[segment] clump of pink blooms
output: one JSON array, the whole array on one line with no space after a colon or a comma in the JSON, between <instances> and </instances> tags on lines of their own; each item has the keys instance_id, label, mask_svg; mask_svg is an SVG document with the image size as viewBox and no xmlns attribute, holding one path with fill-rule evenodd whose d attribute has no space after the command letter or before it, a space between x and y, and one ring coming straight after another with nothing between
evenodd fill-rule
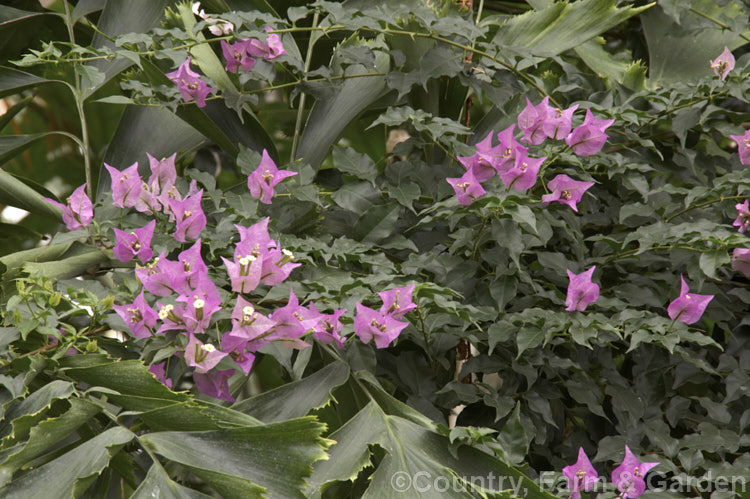
<instances>
[{"instance_id":1,"label":"clump of pink blooms","mask_svg":"<svg viewBox=\"0 0 750 499\"><path fill-rule=\"evenodd\" d=\"M113 206L130 209L152 216L160 215L158 232L171 234L179 242L195 241L174 257L162 252L155 257L151 245L158 221L155 217L142 227L129 230L115 229L114 257L126 263L136 259L142 264L134 269L142 288L133 301L113 307L136 338L147 338L168 333L175 335L178 351L187 366L192 367L195 385L203 393L222 400L232 401L228 381L238 370L248 376L259 349L273 341L294 349L309 348L311 339L343 348L347 339L342 333L345 309L319 310L314 301L302 306L291 288L286 306L270 310L260 310L252 294L261 285L270 287L281 285L300 264L294 262L295 256L268 233L269 217L249 226L235 225L239 238L233 245L232 258L222 256L226 273L221 276L213 276L204 260L201 236L207 221L202 205L203 193L193 180L185 194L178 189L175 156L159 160L149 155L151 173L146 181L139 173L137 163L123 170L104 164L111 177ZM408 324L402 318L417 306L412 300L414 284L380 292L382 307L376 311L358 302L353 322L356 335L366 344L372 339L378 349L391 344ZM247 179L251 196L270 205L277 183L298 173L279 169L265 150L260 165ZM85 193L84 185L74 191L65 206L51 199L47 200L61 208L66 226L72 230L88 226L93 218L93 205ZM217 312L231 309L231 329L222 334L220 341L211 342L211 333L218 319ZM173 382L168 376L165 361L148 368L158 379L171 388ZM216 278L229 283L232 295L215 284Z\"/></svg>"},{"instance_id":2,"label":"clump of pink blooms","mask_svg":"<svg viewBox=\"0 0 750 499\"><path fill-rule=\"evenodd\" d=\"M221 47L226 63L225 69L229 72L237 73L240 68L244 73L252 70L258 57L269 62L286 53L279 35L274 33L269 33L264 42L257 39L239 39L230 45L226 40L221 40ZM192 70L190 66L192 57L189 58L174 71L166 74L177 86L182 98L186 102L195 101L196 105L201 108L206 107L206 99L213 89L202 79L201 75ZM194 5L194 12L199 15L210 24L209 29L217 36L230 33L233 29L231 24L225 21L213 19L202 11L198 11ZM272 31L270 27L266 27L266 31Z\"/></svg>"},{"instance_id":3,"label":"clump of pink blooms","mask_svg":"<svg viewBox=\"0 0 750 499\"><path fill-rule=\"evenodd\" d=\"M498 174L504 186L517 191L526 191L535 185L543 163L547 157L529 157L529 148L521 143L540 146L546 139L563 140L578 156L590 156L600 152L607 139L606 129L615 121L596 119L588 108L584 121L580 126L572 129L572 117L579 106L575 105L563 110L549 105L549 97L545 97L539 104L533 105L527 97L527 105L517 118L517 125L522 134L521 142L515 138L515 124L497 134L498 145L493 145L494 131L490 132L483 140L476 144L477 152L471 156L457 158L467 171L462 177L446 179L453 188L460 204L467 206L486 193L481 184ZM551 180L548 185L553 192L542 197L542 203L558 202L569 205L575 212L584 192L594 183L575 180L561 173Z\"/></svg>"}]
</instances>

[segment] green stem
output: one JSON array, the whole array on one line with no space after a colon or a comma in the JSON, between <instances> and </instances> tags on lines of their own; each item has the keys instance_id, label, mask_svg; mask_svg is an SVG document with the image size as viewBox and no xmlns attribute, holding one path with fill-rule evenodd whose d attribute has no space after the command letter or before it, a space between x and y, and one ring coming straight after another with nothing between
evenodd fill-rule
<instances>
[{"instance_id":1,"label":"green stem","mask_svg":"<svg viewBox=\"0 0 750 499\"><path fill-rule=\"evenodd\" d=\"M674 214L669 217L664 219L664 222L667 223L675 218L695 209L711 205L712 204L729 200L735 200L744 199L748 196L741 196L730 196L726 197L722 196L720 198L707 201L693 205L689 206L689 207Z\"/></svg>"},{"instance_id":2,"label":"green stem","mask_svg":"<svg viewBox=\"0 0 750 499\"><path fill-rule=\"evenodd\" d=\"M300 96L299 105L297 113L292 144L290 162L294 161L299 143L299 136L301 129L306 100L306 93L302 92ZM307 74L310 68L311 60L314 46L319 36L311 35L307 49L307 51L304 63L304 69L305 75ZM312 27L317 27L319 18L319 12L316 11L313 18ZM307 81L307 75L305 76L302 81Z\"/></svg>"},{"instance_id":3,"label":"green stem","mask_svg":"<svg viewBox=\"0 0 750 499\"><path fill-rule=\"evenodd\" d=\"M86 192L89 199L93 200L93 179L90 162L88 128L84 108L84 100L81 91L81 86L80 77L77 73L74 75L76 107L80 118L81 130L81 138L83 142L83 155L86 180ZM71 44L75 44L74 25L68 1L64 0L63 3L65 11L65 20Z\"/></svg>"},{"instance_id":4,"label":"green stem","mask_svg":"<svg viewBox=\"0 0 750 499\"><path fill-rule=\"evenodd\" d=\"M671 108L667 108L652 117L638 128L636 131L638 133L645 127L651 124L655 121L661 118L672 114L678 110L686 108L691 107L704 101L709 100L713 97L718 97L722 95L727 93L727 91L723 91L711 96L706 96L675 106Z\"/></svg>"},{"instance_id":5,"label":"green stem","mask_svg":"<svg viewBox=\"0 0 750 499\"><path fill-rule=\"evenodd\" d=\"M696 248L690 246L682 245L664 245L660 246L653 246L644 250L647 251L668 250L679 249L687 250L696 252L701 253L706 253L707 251ZM634 255L640 251L640 248L630 250L614 255L606 260L606 264L607 263L623 258Z\"/></svg>"},{"instance_id":6,"label":"green stem","mask_svg":"<svg viewBox=\"0 0 750 499\"><path fill-rule=\"evenodd\" d=\"M691 7L690 6L689 11L706 19L716 24L724 29L732 31L732 29L730 26L716 19L709 15L697 10ZM747 36L739 32L740 37L747 41L750 41L750 37Z\"/></svg>"},{"instance_id":7,"label":"green stem","mask_svg":"<svg viewBox=\"0 0 750 499\"><path fill-rule=\"evenodd\" d=\"M483 11L484 4L484 0L480 0L479 5L477 12L477 16L475 21L475 25L478 25L480 21Z\"/></svg>"}]
</instances>

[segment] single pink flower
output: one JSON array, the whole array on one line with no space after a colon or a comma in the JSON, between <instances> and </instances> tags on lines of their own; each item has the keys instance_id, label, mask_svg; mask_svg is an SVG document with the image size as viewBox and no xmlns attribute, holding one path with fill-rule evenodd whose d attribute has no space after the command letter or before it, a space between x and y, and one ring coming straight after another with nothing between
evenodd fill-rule
<instances>
[{"instance_id":1,"label":"single pink flower","mask_svg":"<svg viewBox=\"0 0 750 499\"><path fill-rule=\"evenodd\" d=\"M196 193L186 197L182 200L173 199L171 198L167 199L171 213L174 217L176 222L176 227L174 235L175 239L180 242L186 242L188 238L193 240L198 238L206 225L207 220L201 206L203 191L202 189Z\"/></svg>"},{"instance_id":2,"label":"single pink flower","mask_svg":"<svg viewBox=\"0 0 750 499\"><path fill-rule=\"evenodd\" d=\"M732 225L739 227L738 232L742 233L745 232L750 224L750 212L749 201L745 199L744 203L738 203L734 206L738 211L738 217L734 220Z\"/></svg>"},{"instance_id":3,"label":"single pink flower","mask_svg":"<svg viewBox=\"0 0 750 499\"><path fill-rule=\"evenodd\" d=\"M136 298L133 303L125 305L113 305L114 309L130 329L134 336L138 338L146 338L152 336L157 323L157 313L146 303L143 289Z\"/></svg>"},{"instance_id":4,"label":"single pink flower","mask_svg":"<svg viewBox=\"0 0 750 499\"><path fill-rule=\"evenodd\" d=\"M73 192L67 199L67 203L63 204L49 198L42 198L47 202L56 206L62 210L62 215L63 221L69 230L75 230L89 226L93 218L93 204L86 194L86 182Z\"/></svg>"},{"instance_id":5,"label":"single pink flower","mask_svg":"<svg viewBox=\"0 0 750 499\"><path fill-rule=\"evenodd\" d=\"M527 105L524 109L518 116L518 122L519 128L523 133L523 140L530 144L537 145L543 143L546 137L544 126L553 109L548 105L549 97L547 96L536 106L532 105L529 99L526 97Z\"/></svg>"},{"instance_id":6,"label":"single pink flower","mask_svg":"<svg viewBox=\"0 0 750 499\"><path fill-rule=\"evenodd\" d=\"M111 178L111 182L113 205L121 208L132 207L136 206L141 193L141 187L142 181L138 171L138 162L121 171L105 163L103 164L110 174Z\"/></svg>"},{"instance_id":7,"label":"single pink flower","mask_svg":"<svg viewBox=\"0 0 750 499\"><path fill-rule=\"evenodd\" d=\"M235 351L246 351L254 352L275 338L268 338L273 334L272 329L276 323L264 315L256 311L252 303L239 296L231 316L233 326L232 330L222 336L221 344L223 349L228 352Z\"/></svg>"},{"instance_id":8,"label":"single pink flower","mask_svg":"<svg viewBox=\"0 0 750 499\"><path fill-rule=\"evenodd\" d=\"M226 370L221 370L211 373L207 372L203 373L196 370L193 375L193 379L196 387L201 393L217 399L231 402L235 401L229 390L229 380L235 371L231 368Z\"/></svg>"},{"instance_id":9,"label":"single pink flower","mask_svg":"<svg viewBox=\"0 0 750 499\"><path fill-rule=\"evenodd\" d=\"M673 320L678 320L686 324L692 324L698 321L701 317L710 301L713 299L714 295L702 295L689 293L689 287L681 275L681 287L680 296L671 302L668 307L668 316Z\"/></svg>"},{"instance_id":10,"label":"single pink flower","mask_svg":"<svg viewBox=\"0 0 750 499\"><path fill-rule=\"evenodd\" d=\"M313 316L319 316L318 323L314 326L313 337L322 342L328 344L335 342L338 349L342 349L347 338L341 335L342 325L339 318L346 312L346 309L337 309L331 314L323 314L318 311L315 305L311 302L308 307Z\"/></svg>"},{"instance_id":11,"label":"single pink flower","mask_svg":"<svg viewBox=\"0 0 750 499\"><path fill-rule=\"evenodd\" d=\"M491 131L484 139L476 144L477 151L474 155L465 157L458 155L457 160L465 167L467 171L471 171L479 182L483 182L491 178L497 173L496 168L497 159L501 152L501 146L492 146L492 138L495 131Z\"/></svg>"},{"instance_id":12,"label":"single pink flower","mask_svg":"<svg viewBox=\"0 0 750 499\"><path fill-rule=\"evenodd\" d=\"M211 344L202 342L193 335L189 335L189 341L185 348L184 355L185 360L188 366L195 367L197 373L205 373L209 371L219 363L221 359L227 356L227 353L221 351Z\"/></svg>"},{"instance_id":13,"label":"single pink flower","mask_svg":"<svg viewBox=\"0 0 750 499\"><path fill-rule=\"evenodd\" d=\"M645 492L646 486L644 477L651 469L661 463L655 462L641 463L633 454L627 446L625 446L625 456L622 463L612 471L611 480L621 494L620 497L625 498L634 499L641 496Z\"/></svg>"},{"instance_id":14,"label":"single pink flower","mask_svg":"<svg viewBox=\"0 0 750 499\"><path fill-rule=\"evenodd\" d=\"M568 489L571 490L571 499L581 499L581 491L591 491L600 479L597 472L593 467L583 448L579 446L578 458L577 462L572 465L567 466L562 469L563 476L567 479L568 485Z\"/></svg>"},{"instance_id":15,"label":"single pink flower","mask_svg":"<svg viewBox=\"0 0 750 499\"><path fill-rule=\"evenodd\" d=\"M116 243L113 249L113 253L116 258L123 262L128 262L136 257L144 264L152 258L153 254L151 247L151 241L155 227L155 220L151 220L146 226L131 232L126 232L114 227L114 231L116 236Z\"/></svg>"},{"instance_id":16,"label":"single pink flower","mask_svg":"<svg viewBox=\"0 0 750 499\"><path fill-rule=\"evenodd\" d=\"M546 157L538 158L533 158L529 157L524 154L519 154L516 159L513 167L500 175L501 179L505 185L519 191L526 190L530 188L536 183L537 175L542 164L547 159Z\"/></svg>"},{"instance_id":17,"label":"single pink flower","mask_svg":"<svg viewBox=\"0 0 750 499\"><path fill-rule=\"evenodd\" d=\"M178 87L181 95L186 103L195 100L198 107L205 107L205 99L212 90L201 78L199 74L194 72L190 68L191 57L187 57L189 58L175 71L166 74Z\"/></svg>"},{"instance_id":18,"label":"single pink flower","mask_svg":"<svg viewBox=\"0 0 750 499\"><path fill-rule=\"evenodd\" d=\"M261 57L268 61L270 61L286 53L280 38L277 34L269 34L265 43L255 39L249 40L247 50L250 55L256 57ZM272 31L271 27L266 26L265 29L268 32Z\"/></svg>"},{"instance_id":19,"label":"single pink flower","mask_svg":"<svg viewBox=\"0 0 750 499\"><path fill-rule=\"evenodd\" d=\"M221 44L222 50L226 63L226 70L233 73L237 73L238 68L241 68L243 72L248 72L254 67L256 60L247 53L247 49L250 39L242 39L231 45L222 39Z\"/></svg>"},{"instance_id":20,"label":"single pink flower","mask_svg":"<svg viewBox=\"0 0 750 499\"><path fill-rule=\"evenodd\" d=\"M595 118L588 108L583 124L574 129L565 139L566 144L572 148L575 154L582 156L590 156L599 152L605 144L608 137L605 130L614 123L614 119L608 120L602 120Z\"/></svg>"},{"instance_id":21,"label":"single pink flower","mask_svg":"<svg viewBox=\"0 0 750 499\"><path fill-rule=\"evenodd\" d=\"M728 47L726 45L723 52L714 60L710 62L710 66L721 81L724 81L729 72L735 68L735 59Z\"/></svg>"},{"instance_id":22,"label":"single pink flower","mask_svg":"<svg viewBox=\"0 0 750 499\"><path fill-rule=\"evenodd\" d=\"M578 105L574 105L564 110L557 108L550 108L546 120L542 123L542 128L546 136L558 140L562 140L570 134L572 126L572 118L575 111L578 107Z\"/></svg>"},{"instance_id":23,"label":"single pink flower","mask_svg":"<svg viewBox=\"0 0 750 499\"><path fill-rule=\"evenodd\" d=\"M197 16L204 20L208 25L209 31L215 36L227 35L233 31L233 24L222 19L214 18L210 14L206 14L204 10L200 8L200 2L195 2L192 6L192 12Z\"/></svg>"},{"instance_id":24,"label":"single pink flower","mask_svg":"<svg viewBox=\"0 0 750 499\"><path fill-rule=\"evenodd\" d=\"M548 188L554 192L542 196L542 202L545 204L555 201L568 205L577 213L577 203L580 202L585 191L594 185L594 182L577 181L564 174L559 174L548 183Z\"/></svg>"},{"instance_id":25,"label":"single pink flower","mask_svg":"<svg viewBox=\"0 0 750 499\"><path fill-rule=\"evenodd\" d=\"M473 200L484 195L485 191L478 180L474 175L471 170L467 170L463 176L459 178L447 178L446 180L453 188L460 204L467 206L472 204Z\"/></svg>"},{"instance_id":26,"label":"single pink flower","mask_svg":"<svg viewBox=\"0 0 750 499\"><path fill-rule=\"evenodd\" d=\"M377 293L384 302L379 312L384 315L389 315L396 319L401 319L407 313L415 309L416 305L412 300L412 294L415 287L415 283L410 285Z\"/></svg>"},{"instance_id":27,"label":"single pink flower","mask_svg":"<svg viewBox=\"0 0 750 499\"><path fill-rule=\"evenodd\" d=\"M385 315L361 304L362 303L356 302L356 315L354 321L354 328L355 332L362 342L367 343L374 338L377 349L388 347L399 335L403 329L410 324L406 322L400 322L389 315Z\"/></svg>"},{"instance_id":28,"label":"single pink flower","mask_svg":"<svg viewBox=\"0 0 750 499\"><path fill-rule=\"evenodd\" d=\"M750 165L750 130L748 130L742 135L729 135L737 144L740 163L744 165Z\"/></svg>"},{"instance_id":29,"label":"single pink flower","mask_svg":"<svg viewBox=\"0 0 750 499\"><path fill-rule=\"evenodd\" d=\"M741 273L746 277L750 278L750 249L744 248L735 248L733 252L731 263L731 267L732 269Z\"/></svg>"},{"instance_id":30,"label":"single pink flower","mask_svg":"<svg viewBox=\"0 0 750 499\"><path fill-rule=\"evenodd\" d=\"M594 266L584 272L576 275L569 270L566 270L569 278L569 285L566 298L566 311L584 311L588 306L599 298L600 289L598 285L592 282L593 273L596 267Z\"/></svg>"},{"instance_id":31,"label":"single pink flower","mask_svg":"<svg viewBox=\"0 0 750 499\"><path fill-rule=\"evenodd\" d=\"M258 168L249 175L248 180L248 187L253 198L259 199L261 203L270 204L274 193L274 187L284 179L299 174L296 172L285 170L279 170L274 162L264 148L261 161Z\"/></svg>"}]
</instances>

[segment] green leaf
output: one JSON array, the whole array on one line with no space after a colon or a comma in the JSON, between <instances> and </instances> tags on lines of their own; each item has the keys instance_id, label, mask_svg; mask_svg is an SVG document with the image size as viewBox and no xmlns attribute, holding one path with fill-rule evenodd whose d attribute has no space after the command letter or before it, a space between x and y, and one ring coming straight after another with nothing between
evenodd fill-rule
<instances>
[{"instance_id":1,"label":"green leaf","mask_svg":"<svg viewBox=\"0 0 750 499\"><path fill-rule=\"evenodd\" d=\"M139 360L120 360L110 359L103 355L76 355L60 359L60 367L65 370L66 375L76 380L84 382L92 386L99 386L111 389L123 394L152 398L157 398L178 401L186 401L189 397L185 394L173 392L155 378Z\"/></svg>"},{"instance_id":2,"label":"green leaf","mask_svg":"<svg viewBox=\"0 0 750 499\"><path fill-rule=\"evenodd\" d=\"M369 182L359 182L355 183L351 182L345 184L339 189L331 194L331 197L335 203L345 209L361 215L367 210L373 207L379 198L380 194Z\"/></svg>"},{"instance_id":3,"label":"green leaf","mask_svg":"<svg viewBox=\"0 0 750 499\"><path fill-rule=\"evenodd\" d=\"M380 461L370 479L370 483L363 497L385 498L406 496L411 497L446 497L435 485L441 482L463 486L452 489L450 497L475 497L471 492L475 488L480 491L500 490L507 489L511 478L525 494L530 499L552 498L518 470L504 464L488 454L470 446L460 446L455 455L450 452L448 439L439 434L402 417L386 414L375 402L371 402L331 436L338 443L330 449L330 458L316 464L306 492L307 497L319 497L331 482L354 480L362 469L371 464L370 455L370 445L379 445L385 452L385 457ZM483 477L487 480L463 481L471 477ZM412 482L421 478L422 482Z\"/></svg>"},{"instance_id":4,"label":"green leaf","mask_svg":"<svg viewBox=\"0 0 750 499\"><path fill-rule=\"evenodd\" d=\"M369 156L365 154L358 153L353 149L349 147L334 147L333 154L334 165L340 171L354 176L361 179L366 180L375 185L374 181L377 175L377 169L375 164Z\"/></svg>"},{"instance_id":5,"label":"green leaf","mask_svg":"<svg viewBox=\"0 0 750 499\"><path fill-rule=\"evenodd\" d=\"M141 413L138 417L153 430L160 431L182 430L187 431L205 431L242 426L255 426L262 425L261 421L241 412L206 402L194 400L162 406ZM132 410L133 398L119 395L112 395L111 399ZM158 400L150 399L152 403ZM147 399L140 402L148 402Z\"/></svg>"},{"instance_id":6,"label":"green leaf","mask_svg":"<svg viewBox=\"0 0 750 499\"><path fill-rule=\"evenodd\" d=\"M80 426L102 410L99 406L83 399L72 397L67 400L71 407L59 417L44 420L30 429L28 441L23 444L20 449L9 456L0 465L0 485L7 483L13 473L31 460L40 455L55 444L68 437Z\"/></svg>"},{"instance_id":7,"label":"green leaf","mask_svg":"<svg viewBox=\"0 0 750 499\"><path fill-rule=\"evenodd\" d=\"M361 216L354 229L353 237L359 241L377 243L390 236L394 229L402 208L399 205L393 204L376 206L369 209Z\"/></svg>"},{"instance_id":8,"label":"green leaf","mask_svg":"<svg viewBox=\"0 0 750 499\"><path fill-rule=\"evenodd\" d=\"M50 15L55 13L43 11L26 11L5 5L0 10L0 26L2 26L17 21L41 15Z\"/></svg>"},{"instance_id":9,"label":"green leaf","mask_svg":"<svg viewBox=\"0 0 750 499\"><path fill-rule=\"evenodd\" d=\"M345 79L342 83L332 84L330 91L318 96L310 112L300 140L295 159L303 159L317 171L332 146L343 132L359 114L388 92L385 76L377 75ZM346 72L351 75L358 74L382 73L388 70L390 63L389 54L377 50L375 60L375 68L370 68L356 64L348 67Z\"/></svg>"},{"instance_id":10,"label":"green leaf","mask_svg":"<svg viewBox=\"0 0 750 499\"><path fill-rule=\"evenodd\" d=\"M490 294L497 302L497 306L498 310L503 310L517 294L517 287L518 283L516 278L512 276L498 276L490 286Z\"/></svg>"},{"instance_id":11,"label":"green leaf","mask_svg":"<svg viewBox=\"0 0 750 499\"><path fill-rule=\"evenodd\" d=\"M74 9L72 15L73 21L76 22L85 16L94 12L101 11L104 7L106 3L106 0L79 0Z\"/></svg>"},{"instance_id":12,"label":"green leaf","mask_svg":"<svg viewBox=\"0 0 750 499\"><path fill-rule=\"evenodd\" d=\"M12 121L14 117L28 106L32 101L35 96L29 95L10 107L0 118L0 132Z\"/></svg>"},{"instance_id":13,"label":"green leaf","mask_svg":"<svg viewBox=\"0 0 750 499\"><path fill-rule=\"evenodd\" d=\"M619 83L627 88L635 91L639 91L643 89L645 84L645 75L646 67L639 62L634 62L628 59L616 58L604 49L603 45L605 41L603 38L594 38L574 48L575 52L583 61L588 66L600 77L606 80L610 86L615 82Z\"/></svg>"},{"instance_id":14,"label":"green leaf","mask_svg":"<svg viewBox=\"0 0 750 499\"><path fill-rule=\"evenodd\" d=\"M109 449L117 449L132 440L135 435L123 427L114 427L83 443L67 453L40 467L29 471L0 489L0 494L5 498L11 498L26 499L32 497L46 498L71 497L78 481L98 475L107 465L114 452Z\"/></svg>"},{"instance_id":15,"label":"green leaf","mask_svg":"<svg viewBox=\"0 0 750 499\"><path fill-rule=\"evenodd\" d=\"M516 337L516 341L518 349L517 360L525 350L537 347L541 344L545 337L545 333L539 326L527 324L522 327L518 332Z\"/></svg>"},{"instance_id":16,"label":"green leaf","mask_svg":"<svg viewBox=\"0 0 750 499\"><path fill-rule=\"evenodd\" d=\"M164 432L147 434L139 437L140 442L152 451L184 466L213 486L221 495L237 497L253 497L265 492L274 497L305 497L300 493L305 483L305 478L311 474L313 462L326 458L325 450L330 442L319 437L325 427L312 418L302 418L294 420L254 427L198 432Z\"/></svg>"},{"instance_id":17,"label":"green leaf","mask_svg":"<svg viewBox=\"0 0 750 499\"><path fill-rule=\"evenodd\" d=\"M13 94L18 93L27 88L47 84L54 83L65 84L74 94L74 89L66 82L59 80L49 80L12 68L0 66L0 97L4 97Z\"/></svg>"},{"instance_id":18,"label":"green leaf","mask_svg":"<svg viewBox=\"0 0 750 499\"><path fill-rule=\"evenodd\" d=\"M6 411L0 424L0 436L4 437L10 435L16 438L20 438L29 430L30 426L36 423L36 416L51 405L56 400L65 399L72 395L74 390L72 383L60 380L54 380L32 393L24 399L10 406Z\"/></svg>"},{"instance_id":19,"label":"green leaf","mask_svg":"<svg viewBox=\"0 0 750 499\"><path fill-rule=\"evenodd\" d=\"M576 47L647 9L653 4L635 8L629 7L617 8L615 0L585 0L572 3L555 3L543 10L531 11L521 15L511 17L498 31L493 42L502 45L523 47L533 53L545 56L556 55Z\"/></svg>"},{"instance_id":20,"label":"green leaf","mask_svg":"<svg viewBox=\"0 0 750 499\"><path fill-rule=\"evenodd\" d=\"M23 209L30 212L58 219L62 219L62 211L54 205L43 200L43 196L23 182L14 176L4 170L0 170L0 204L4 204ZM0 140L0 148L2 148L2 140Z\"/></svg>"},{"instance_id":21,"label":"green leaf","mask_svg":"<svg viewBox=\"0 0 750 499\"><path fill-rule=\"evenodd\" d=\"M513 220L520 224L522 223L526 225L531 229L533 233L537 233L536 218L533 211L528 206L522 205L518 205L514 206L510 206L506 207L506 211L510 214Z\"/></svg>"},{"instance_id":22,"label":"green leaf","mask_svg":"<svg viewBox=\"0 0 750 499\"><path fill-rule=\"evenodd\" d=\"M11 286L15 289L12 281L18 276L23 265L29 262L40 262L49 261L61 258L71 247L71 243L65 244L55 244L21 251L0 257L0 269L4 269L1 280L4 292L3 303L7 298Z\"/></svg>"},{"instance_id":23,"label":"green leaf","mask_svg":"<svg viewBox=\"0 0 750 499\"><path fill-rule=\"evenodd\" d=\"M237 403L231 408L255 417L265 422L275 422L304 416L312 410L327 405L332 398L331 392L337 387L345 383L349 376L349 368L342 362L334 362L304 379L290 383L256 396Z\"/></svg>"},{"instance_id":24,"label":"green leaf","mask_svg":"<svg viewBox=\"0 0 750 499\"><path fill-rule=\"evenodd\" d=\"M114 95L98 99L93 102L101 103L118 104L122 104L126 105L131 104L135 104L134 100L128 97L121 95Z\"/></svg>"},{"instance_id":25,"label":"green leaf","mask_svg":"<svg viewBox=\"0 0 750 499\"><path fill-rule=\"evenodd\" d=\"M404 206L413 212L415 212L413 206L413 202L417 200L421 194L421 190L418 184L410 181L402 181L396 185L390 184L386 184L385 188L386 188L390 196Z\"/></svg>"},{"instance_id":26,"label":"green leaf","mask_svg":"<svg viewBox=\"0 0 750 499\"><path fill-rule=\"evenodd\" d=\"M720 279L716 274L716 269L730 262L731 259L727 251L722 249L723 250L715 250L702 253L699 260L700 269L704 272L705 275L713 279Z\"/></svg>"},{"instance_id":27,"label":"green leaf","mask_svg":"<svg viewBox=\"0 0 750 499\"><path fill-rule=\"evenodd\" d=\"M171 479L159 462L155 462L151 467L146 477L130 498L133 499L194 499L210 498L211 497L194 490L181 485Z\"/></svg>"},{"instance_id":28,"label":"green leaf","mask_svg":"<svg viewBox=\"0 0 750 499\"><path fill-rule=\"evenodd\" d=\"M51 135L62 135L71 138L75 137L65 132L53 131L49 132L25 135L14 135L0 136L0 165L2 165L18 154L30 147L37 141Z\"/></svg>"},{"instance_id":29,"label":"green leaf","mask_svg":"<svg viewBox=\"0 0 750 499\"><path fill-rule=\"evenodd\" d=\"M23 266L23 271L34 277L38 277L42 276L55 279L66 279L76 277L82 274L88 269L94 265L108 261L109 257L104 253L98 249L80 244L73 245L70 251L66 252L65 258L58 260L36 263L29 263Z\"/></svg>"},{"instance_id":30,"label":"green leaf","mask_svg":"<svg viewBox=\"0 0 750 499\"><path fill-rule=\"evenodd\" d=\"M685 147L685 141L688 131L694 126L699 123L701 115L701 109L696 107L697 108L687 108L678 110L674 115L672 119L672 129L679 140L682 147Z\"/></svg>"},{"instance_id":31,"label":"green leaf","mask_svg":"<svg viewBox=\"0 0 750 499\"><path fill-rule=\"evenodd\" d=\"M531 440L521 422L521 416L520 411L521 405L518 401L513 412L500 433L497 437L501 449L506 461L512 464L520 464L525 460Z\"/></svg>"}]
</instances>

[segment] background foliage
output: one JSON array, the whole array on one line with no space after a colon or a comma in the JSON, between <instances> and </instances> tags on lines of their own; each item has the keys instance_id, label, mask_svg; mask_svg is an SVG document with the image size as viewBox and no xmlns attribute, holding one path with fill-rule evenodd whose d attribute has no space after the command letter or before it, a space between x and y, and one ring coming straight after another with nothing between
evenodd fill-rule
<instances>
[{"instance_id":1,"label":"background foliage","mask_svg":"<svg viewBox=\"0 0 750 499\"><path fill-rule=\"evenodd\" d=\"M18 223L1 222L0 269L2 290L0 468L3 497L146 496L158 487L166 497L396 496L390 480L395 471L428 471L433 476L526 476L528 497L550 497L531 480L573 462L581 445L606 476L622 458L625 444L668 476L706 474L750 478L748 312L750 280L730 267L731 250L747 246L747 237L730 225L750 185L729 135L743 135L748 122L749 6L745 1L664 0L654 4L592 0L572 2L324 1L211 0L203 3L204 11L233 23L238 37L264 37L266 24L280 34L287 54L238 76L226 72L217 39L189 8L166 0L80 1L69 3L5 2L0 12L0 95L7 110L0 118L0 203L31 212ZM112 257L113 227L141 228L149 218L112 208L105 162L121 170L137 161L146 174L146 152L160 159L176 152L179 174L203 187L208 225L201 237L212 277L230 294L222 262L237 224L248 226L269 215L272 234L303 263L286 283L256 292L256 305L269 312L286 303L290 285L300 300L347 311L343 333L351 336L355 303L377 306L376 292L414 282L417 309L406 316L410 324L388 349L350 338L340 352L321 344L297 352L272 344L259 353L250 378L237 371L230 382L232 405L201 395L192 387L192 370L173 355L183 347L174 337L134 338L111 305L131 302L140 290L131 267ZM580 158L555 140L536 147L536 156L549 158L534 189L519 193L489 182L486 195L467 206L460 205L445 179L464 173L455 156L470 156L476 142L513 124L528 99L537 104L546 95L560 108L579 104L574 124L581 124L585 108L615 121L602 153ZM65 197L85 180L98 201L93 231L61 231L60 213L41 197ZM244 186L264 150L297 176L282 183L271 205L258 204ZM184 102L167 76L189 54L214 91L205 109ZM584 312L565 312L566 269L579 273L594 265L602 297ZM690 326L668 319L666 305L679 294L680 274L696 293L715 295L702 320ZM557 172L594 183L575 212L560 204L541 204L546 184ZM726 46L736 54L736 68L721 82L708 65ZM154 379L147 366L168 359L175 392ZM154 237L154 247L175 254L182 248L167 232ZM476 494L511 495L507 492L473 487ZM682 495L647 491L647 497Z\"/></svg>"}]
</instances>

